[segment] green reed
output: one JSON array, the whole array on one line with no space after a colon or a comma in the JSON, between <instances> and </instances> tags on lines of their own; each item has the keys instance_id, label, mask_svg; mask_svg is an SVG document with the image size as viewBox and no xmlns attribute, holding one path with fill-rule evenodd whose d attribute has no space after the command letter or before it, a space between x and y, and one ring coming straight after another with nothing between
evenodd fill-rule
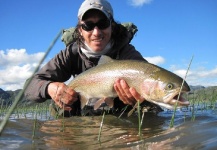
<instances>
[{"instance_id":1,"label":"green reed","mask_svg":"<svg viewBox=\"0 0 217 150\"><path fill-rule=\"evenodd\" d=\"M191 107L189 109L191 113L191 121L195 121L196 117L196 115L195 114L199 112L204 112L217 109L216 108L217 96L217 86L215 87L210 87L202 89L201 89L194 91L188 95L188 98L191 104Z\"/></svg>"},{"instance_id":2,"label":"green reed","mask_svg":"<svg viewBox=\"0 0 217 150\"><path fill-rule=\"evenodd\" d=\"M49 101L46 102L42 103L41 103L30 105L20 105L16 107L10 117L10 118L15 119L25 118L26 119L30 119L34 118L34 115L36 111L39 119L39 117L42 119L49 119L50 116L48 114L49 110L48 109L49 105ZM11 107L3 107L1 110L0 120L1 119L3 119L7 113L10 108ZM36 106L40 107L36 109Z\"/></svg>"},{"instance_id":3,"label":"green reed","mask_svg":"<svg viewBox=\"0 0 217 150\"><path fill-rule=\"evenodd\" d=\"M32 140L35 136L36 131L37 119L37 111L35 111L34 123L33 127ZM36 105L36 110L38 110L38 105Z\"/></svg>"},{"instance_id":4,"label":"green reed","mask_svg":"<svg viewBox=\"0 0 217 150\"><path fill-rule=\"evenodd\" d=\"M105 111L104 110L103 114L100 126L98 137L98 140L100 143L101 139L100 141L102 129L105 115Z\"/></svg>"},{"instance_id":5,"label":"green reed","mask_svg":"<svg viewBox=\"0 0 217 150\"><path fill-rule=\"evenodd\" d=\"M215 105L217 100L217 90L215 89L213 89L212 92L210 103L210 105L212 109L212 110L216 109Z\"/></svg>"},{"instance_id":6,"label":"green reed","mask_svg":"<svg viewBox=\"0 0 217 150\"><path fill-rule=\"evenodd\" d=\"M121 117L127 109L129 105L126 105L121 111L121 113L118 118L120 119Z\"/></svg>"},{"instance_id":7,"label":"green reed","mask_svg":"<svg viewBox=\"0 0 217 150\"><path fill-rule=\"evenodd\" d=\"M185 81L189 70L192 62L193 61L193 57L195 56L192 56L191 60L188 66L188 68L186 72L185 77L184 76L183 80L179 93L176 104L174 110L170 123L170 127L171 129L174 125L174 121L177 108L178 104L178 99L180 98L181 92L184 84L184 80Z\"/></svg>"},{"instance_id":8,"label":"green reed","mask_svg":"<svg viewBox=\"0 0 217 150\"><path fill-rule=\"evenodd\" d=\"M138 122L139 128L138 127L139 131L138 134L140 137L140 139L142 135L141 132L141 128L142 124L141 120L140 109L141 108L140 105L140 101L138 101L137 104L138 104L137 107L138 118Z\"/></svg>"}]
</instances>

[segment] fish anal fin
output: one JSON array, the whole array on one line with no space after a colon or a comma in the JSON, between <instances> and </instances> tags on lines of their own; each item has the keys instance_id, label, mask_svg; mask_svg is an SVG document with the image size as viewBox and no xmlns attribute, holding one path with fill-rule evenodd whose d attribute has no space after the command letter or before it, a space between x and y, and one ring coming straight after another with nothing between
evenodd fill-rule
<instances>
[{"instance_id":1,"label":"fish anal fin","mask_svg":"<svg viewBox=\"0 0 217 150\"><path fill-rule=\"evenodd\" d=\"M88 100L84 95L80 94L80 95L81 109L85 108L83 107L88 104Z\"/></svg>"}]
</instances>

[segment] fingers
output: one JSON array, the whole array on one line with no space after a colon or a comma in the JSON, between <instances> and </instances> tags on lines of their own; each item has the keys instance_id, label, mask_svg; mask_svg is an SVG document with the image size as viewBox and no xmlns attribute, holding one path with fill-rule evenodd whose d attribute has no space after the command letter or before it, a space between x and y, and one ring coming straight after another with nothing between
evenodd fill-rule
<instances>
[{"instance_id":1,"label":"fingers","mask_svg":"<svg viewBox=\"0 0 217 150\"><path fill-rule=\"evenodd\" d=\"M133 97L138 101L140 101L141 104L145 99L134 89L136 88L131 87L129 90Z\"/></svg>"},{"instance_id":2,"label":"fingers","mask_svg":"<svg viewBox=\"0 0 217 150\"><path fill-rule=\"evenodd\" d=\"M115 89L118 95L120 100L122 100L124 104L126 104L133 105L136 101L134 97L131 93L130 91L130 87L128 85L124 80L120 79L116 80L116 81L114 85L114 89ZM136 95L135 92L134 94Z\"/></svg>"},{"instance_id":3,"label":"fingers","mask_svg":"<svg viewBox=\"0 0 217 150\"><path fill-rule=\"evenodd\" d=\"M67 86L64 86L62 89L62 93L61 91L62 95L60 96L60 100L67 105L71 105L76 101L77 101L78 98L76 97L78 96L76 92L72 89Z\"/></svg>"},{"instance_id":4,"label":"fingers","mask_svg":"<svg viewBox=\"0 0 217 150\"><path fill-rule=\"evenodd\" d=\"M64 108L66 110L71 110L70 104L71 105L76 101L77 101L78 97L77 99L78 94L72 89L67 86L63 83L57 82L53 82L48 85L48 93L50 96L54 101L60 108Z\"/></svg>"}]
</instances>

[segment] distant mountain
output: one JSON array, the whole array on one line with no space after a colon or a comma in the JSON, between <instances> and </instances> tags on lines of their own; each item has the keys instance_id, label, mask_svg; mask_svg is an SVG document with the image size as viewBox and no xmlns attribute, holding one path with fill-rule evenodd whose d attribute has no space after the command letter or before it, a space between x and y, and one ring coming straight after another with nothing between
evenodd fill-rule
<instances>
[{"instance_id":1,"label":"distant mountain","mask_svg":"<svg viewBox=\"0 0 217 150\"><path fill-rule=\"evenodd\" d=\"M0 88L0 99L8 99L10 96L10 94L5 91L4 90Z\"/></svg>"},{"instance_id":2,"label":"distant mountain","mask_svg":"<svg viewBox=\"0 0 217 150\"><path fill-rule=\"evenodd\" d=\"M15 98L21 90L22 89L20 89L13 91L4 91L4 90L0 88L0 105L9 105L13 102Z\"/></svg>"},{"instance_id":3,"label":"distant mountain","mask_svg":"<svg viewBox=\"0 0 217 150\"><path fill-rule=\"evenodd\" d=\"M192 91L198 90L205 89L205 87L201 85L198 85L194 86L190 85L191 92Z\"/></svg>"}]
</instances>

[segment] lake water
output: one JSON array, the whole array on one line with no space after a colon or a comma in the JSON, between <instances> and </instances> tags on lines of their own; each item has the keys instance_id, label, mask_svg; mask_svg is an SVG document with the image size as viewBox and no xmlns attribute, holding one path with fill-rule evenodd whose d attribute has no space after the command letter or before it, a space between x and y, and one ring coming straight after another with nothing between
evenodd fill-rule
<instances>
[{"instance_id":1,"label":"lake water","mask_svg":"<svg viewBox=\"0 0 217 150\"><path fill-rule=\"evenodd\" d=\"M18 149L22 150L39 149L66 150L70 149L89 150L113 149L124 150L141 150L145 149L152 150L172 150L176 149L185 150L211 150L217 149L217 110L198 110L194 113L194 117L192 117L192 112L189 110L182 111L178 110L175 117L173 129L169 127L173 111L167 111L161 112L157 115L149 113L145 113L141 130L141 136L139 136L138 118L135 114L128 117L121 117L120 119L115 116L109 115L105 116L101 132L101 136L99 138L100 125L102 120L102 116L86 117L74 117L62 119L45 119L42 117L36 120L30 119L11 117L8 123L0 137L0 149L3 150ZM36 129L32 130L35 124Z\"/></svg>"}]
</instances>

